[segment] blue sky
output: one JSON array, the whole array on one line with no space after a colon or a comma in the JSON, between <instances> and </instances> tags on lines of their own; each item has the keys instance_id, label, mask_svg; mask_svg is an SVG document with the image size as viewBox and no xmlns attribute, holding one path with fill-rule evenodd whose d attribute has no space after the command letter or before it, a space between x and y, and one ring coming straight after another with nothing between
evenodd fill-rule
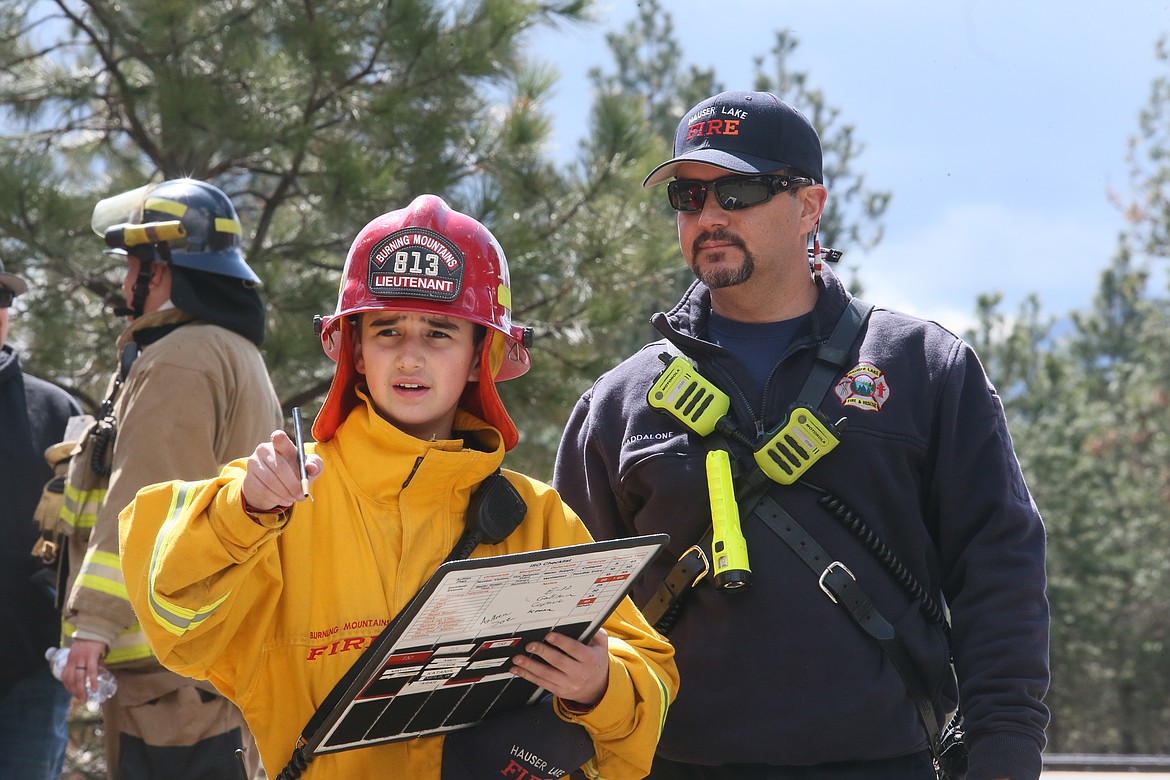
<instances>
[{"instance_id":1,"label":"blue sky","mask_svg":"<svg viewBox=\"0 0 1170 780\"><path fill-rule=\"evenodd\" d=\"M977 294L1002 292L1009 313L1028 294L1037 293L1047 314L1058 315L1089 306L1098 275L1115 253L1124 220L1111 197L1131 195L1125 150L1156 76L1170 76L1170 67L1155 60L1155 43L1170 32L1170 0L1119 0L1109 3L1048 0L826 0L799 2L788 0L664 1L688 61L714 70L727 89L750 88L754 56L768 56L778 30L789 29L800 42L790 61L841 113L840 121L854 125L865 149L857 164L873 188L893 192L882 243L870 252L848 251L845 266L857 269L868 299L936 320L958 332L972 324ZM599 24L544 33L535 44L534 56L557 65L561 74L552 108L556 115L556 154L572 157L587 119L589 67L614 68L603 35L634 17L634 1L598 0Z\"/></svg>"}]
</instances>

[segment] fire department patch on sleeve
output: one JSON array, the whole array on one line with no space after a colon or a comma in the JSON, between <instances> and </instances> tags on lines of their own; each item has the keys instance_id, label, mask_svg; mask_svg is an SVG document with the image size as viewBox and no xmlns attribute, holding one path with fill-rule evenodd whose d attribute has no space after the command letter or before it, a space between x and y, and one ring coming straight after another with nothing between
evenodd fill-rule
<instances>
[{"instance_id":1,"label":"fire department patch on sleeve","mask_svg":"<svg viewBox=\"0 0 1170 780\"><path fill-rule=\"evenodd\" d=\"M422 298L443 301L453 301L458 297L462 286L465 260L462 252L444 236L423 228L411 227L392 233L381 240L371 249L368 266L368 289L374 295Z\"/></svg>"},{"instance_id":2,"label":"fire department patch on sleeve","mask_svg":"<svg viewBox=\"0 0 1170 780\"><path fill-rule=\"evenodd\" d=\"M879 411L889 397L890 389L883 372L874 364L867 362L861 362L843 376L836 386L835 391L843 406L851 406L870 411Z\"/></svg>"}]
</instances>

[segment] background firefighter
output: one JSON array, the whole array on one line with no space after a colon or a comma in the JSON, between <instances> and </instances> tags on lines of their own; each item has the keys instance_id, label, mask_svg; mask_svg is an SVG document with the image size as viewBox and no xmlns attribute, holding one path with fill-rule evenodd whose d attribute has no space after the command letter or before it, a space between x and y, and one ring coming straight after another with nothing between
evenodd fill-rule
<instances>
[{"instance_id":1,"label":"background firefighter","mask_svg":"<svg viewBox=\"0 0 1170 780\"><path fill-rule=\"evenodd\" d=\"M68 599L64 615L64 636L72 645L70 662L61 679L75 696L82 697L100 662L108 665L118 679L118 693L104 705L108 777L167 778L238 777L241 770L235 751L241 747L253 775L260 763L242 714L208 683L191 680L164 669L153 656L125 593L118 547L118 513L144 485L172 478L193 479L215 475L222 464L248 453L282 421L278 401L258 348L264 336L264 309L256 289L260 281L241 255L241 225L230 199L218 189L198 180L178 179L144 187L98 202L91 225L113 253L126 259L126 307L115 310L131 321L117 342L118 366L98 421L83 438L71 461L62 523L69 540Z\"/></svg>"}]
</instances>

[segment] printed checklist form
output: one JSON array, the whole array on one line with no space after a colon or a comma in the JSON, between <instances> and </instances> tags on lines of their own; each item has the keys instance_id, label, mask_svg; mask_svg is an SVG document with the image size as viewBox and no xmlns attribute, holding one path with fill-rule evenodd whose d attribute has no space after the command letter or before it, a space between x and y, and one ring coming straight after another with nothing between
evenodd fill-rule
<instances>
[{"instance_id":1,"label":"printed checklist form","mask_svg":"<svg viewBox=\"0 0 1170 780\"><path fill-rule=\"evenodd\" d=\"M393 620L342 679L302 734L303 746L311 755L327 753L468 728L494 714L531 704L543 690L510 673L511 661L531 641L540 641L552 630L587 643L632 587L641 571L664 548L669 536L658 534L501 556L451 561L441 565L398 617Z\"/></svg>"}]
</instances>

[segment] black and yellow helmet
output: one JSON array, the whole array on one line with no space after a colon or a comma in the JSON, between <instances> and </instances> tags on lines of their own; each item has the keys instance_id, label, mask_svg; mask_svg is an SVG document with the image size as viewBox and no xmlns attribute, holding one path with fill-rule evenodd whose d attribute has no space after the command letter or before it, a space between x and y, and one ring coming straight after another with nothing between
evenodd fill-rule
<instances>
[{"instance_id":1,"label":"black and yellow helmet","mask_svg":"<svg viewBox=\"0 0 1170 780\"><path fill-rule=\"evenodd\" d=\"M238 279L258 286L260 279L245 261L241 248L241 224L231 200L215 186L198 180L185 178L149 185L102 200L95 206L91 223L94 232L103 237L109 249L140 253L147 245L155 248L155 258L186 269Z\"/></svg>"}]
</instances>

